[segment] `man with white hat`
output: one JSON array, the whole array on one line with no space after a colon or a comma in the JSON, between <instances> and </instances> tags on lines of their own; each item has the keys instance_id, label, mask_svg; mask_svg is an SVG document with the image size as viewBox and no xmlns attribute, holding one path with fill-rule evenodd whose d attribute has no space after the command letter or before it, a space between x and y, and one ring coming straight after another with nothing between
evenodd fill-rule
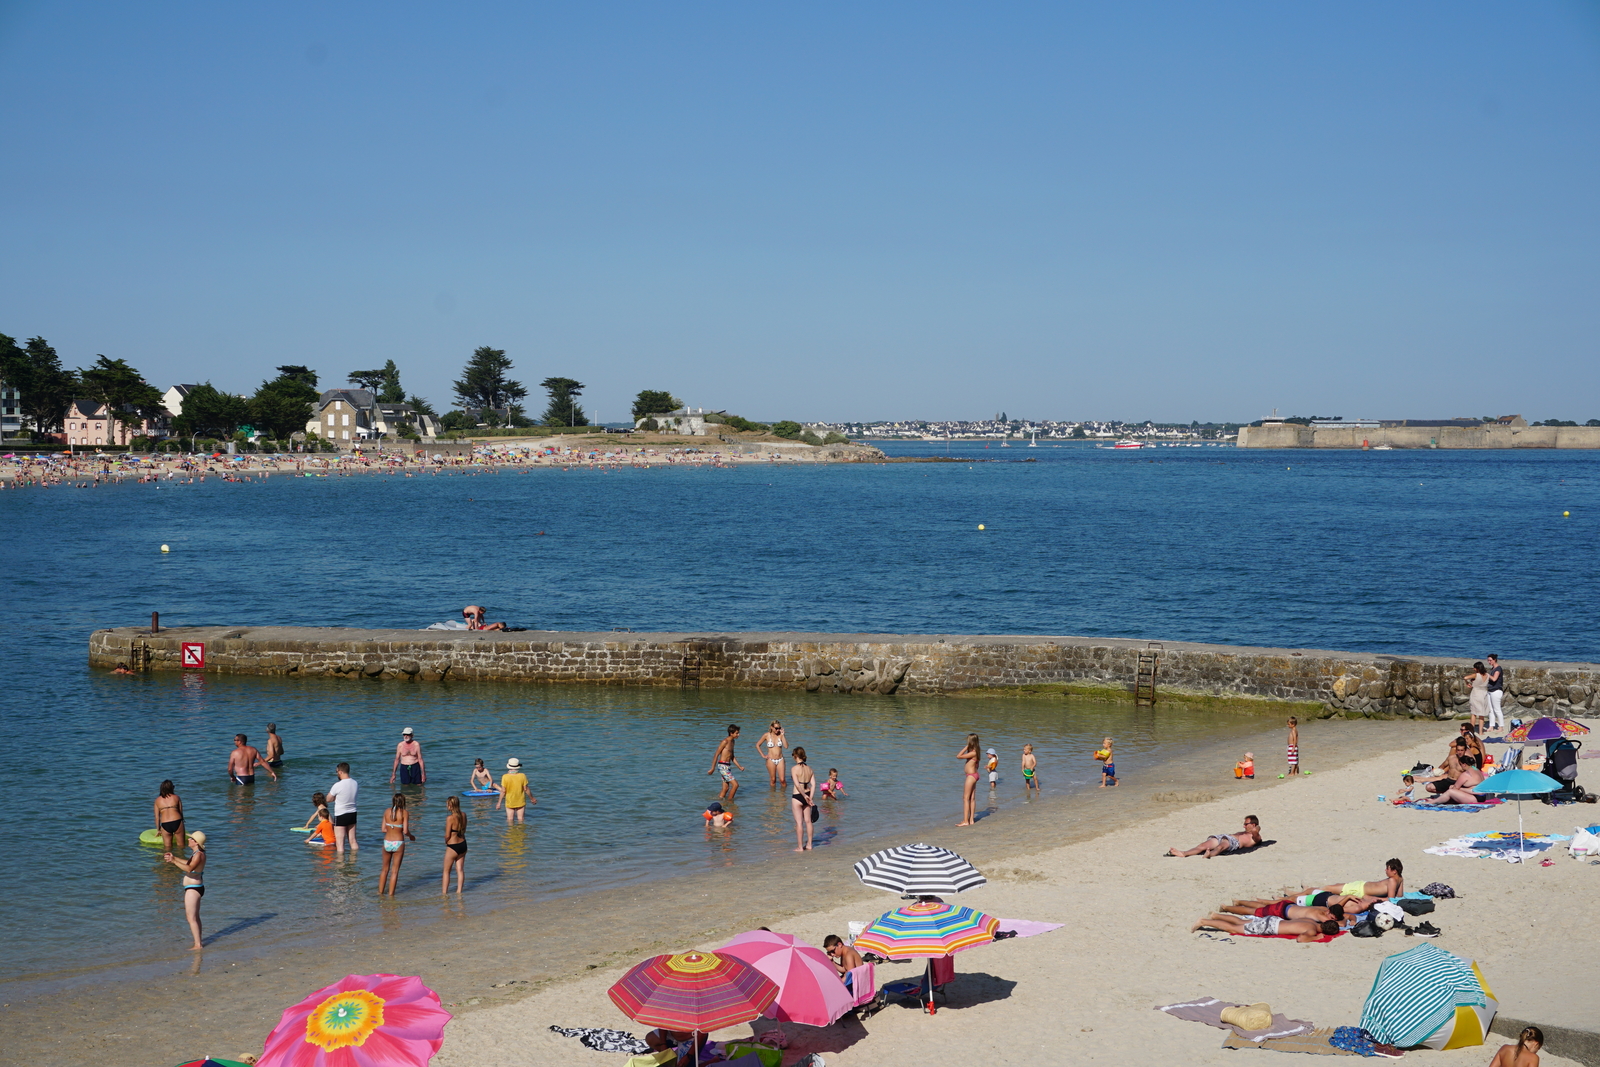
<instances>
[{"instance_id":1,"label":"man with white hat","mask_svg":"<svg viewBox=\"0 0 1600 1067\"><path fill-rule=\"evenodd\" d=\"M425 784L425 771L420 744L414 740L414 730L407 726L402 732L402 739L397 745L394 763L391 770L390 785L394 784L397 771L401 786Z\"/></svg>"}]
</instances>

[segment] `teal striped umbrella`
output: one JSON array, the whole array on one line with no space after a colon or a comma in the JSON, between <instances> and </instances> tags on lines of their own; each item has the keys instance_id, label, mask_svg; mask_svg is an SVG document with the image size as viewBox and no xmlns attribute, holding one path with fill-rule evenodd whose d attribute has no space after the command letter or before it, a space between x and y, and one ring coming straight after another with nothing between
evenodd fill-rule
<instances>
[{"instance_id":1,"label":"teal striped umbrella","mask_svg":"<svg viewBox=\"0 0 1600 1067\"><path fill-rule=\"evenodd\" d=\"M1439 1049L1481 1044L1499 1006L1477 966L1428 943L1383 960L1361 1014L1360 1027L1370 1032L1377 1041L1403 1048L1424 1045Z\"/></svg>"}]
</instances>

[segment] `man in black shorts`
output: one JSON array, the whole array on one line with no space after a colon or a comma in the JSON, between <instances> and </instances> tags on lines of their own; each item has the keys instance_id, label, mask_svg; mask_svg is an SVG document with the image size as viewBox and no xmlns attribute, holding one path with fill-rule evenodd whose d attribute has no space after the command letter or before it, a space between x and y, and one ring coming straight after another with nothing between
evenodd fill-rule
<instances>
[{"instance_id":1,"label":"man in black shorts","mask_svg":"<svg viewBox=\"0 0 1600 1067\"><path fill-rule=\"evenodd\" d=\"M356 839L357 807L356 803L358 784L350 775L349 763L342 762L336 765L337 780L326 793L326 799L332 811L335 837L336 852L343 852L347 839L351 852L359 849Z\"/></svg>"},{"instance_id":2,"label":"man in black shorts","mask_svg":"<svg viewBox=\"0 0 1600 1067\"><path fill-rule=\"evenodd\" d=\"M262 757L258 749L248 744L248 740L246 734L235 734L235 748L230 754L228 765L228 776L236 783L242 785L254 785L255 769L257 764L270 773L276 782L277 777L274 770Z\"/></svg>"}]
</instances>

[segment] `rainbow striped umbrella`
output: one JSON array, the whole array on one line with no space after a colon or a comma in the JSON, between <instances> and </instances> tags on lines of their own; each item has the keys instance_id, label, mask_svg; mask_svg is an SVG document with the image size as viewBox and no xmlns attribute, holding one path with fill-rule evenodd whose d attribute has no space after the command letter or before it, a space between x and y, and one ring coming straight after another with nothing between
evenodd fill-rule
<instances>
[{"instance_id":1,"label":"rainbow striped umbrella","mask_svg":"<svg viewBox=\"0 0 1600 1067\"><path fill-rule=\"evenodd\" d=\"M1589 733L1589 728L1569 718L1561 717L1542 717L1532 722L1514 727L1506 736L1508 742L1519 744L1529 741L1552 740L1565 736L1577 736Z\"/></svg>"},{"instance_id":2,"label":"rainbow striped umbrella","mask_svg":"<svg viewBox=\"0 0 1600 1067\"><path fill-rule=\"evenodd\" d=\"M658 955L637 964L607 992L612 1000L631 1020L678 1031L708 1032L751 1020L763 1014L778 996L779 986L753 966L731 955L694 951L672 955Z\"/></svg>"},{"instance_id":3,"label":"rainbow striped umbrella","mask_svg":"<svg viewBox=\"0 0 1600 1067\"><path fill-rule=\"evenodd\" d=\"M922 900L881 915L857 937L853 945L860 952L872 952L887 959L931 958L943 956L993 941L1000 920L966 907L958 907L936 900Z\"/></svg>"}]
</instances>

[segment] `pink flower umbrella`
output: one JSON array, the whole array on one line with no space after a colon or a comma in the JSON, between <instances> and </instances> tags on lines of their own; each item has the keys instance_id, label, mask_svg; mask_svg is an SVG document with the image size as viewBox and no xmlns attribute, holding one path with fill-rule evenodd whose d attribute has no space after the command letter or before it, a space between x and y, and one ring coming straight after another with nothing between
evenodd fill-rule
<instances>
[{"instance_id":1,"label":"pink flower umbrella","mask_svg":"<svg viewBox=\"0 0 1600 1067\"><path fill-rule=\"evenodd\" d=\"M416 977L380 974L363 976L352 975L322 989L287 1010L267 1039L258 1067L419 1067L426 1064L442 1046L444 1026L453 1016L442 1008L437 994Z\"/></svg>"},{"instance_id":2,"label":"pink flower umbrella","mask_svg":"<svg viewBox=\"0 0 1600 1067\"><path fill-rule=\"evenodd\" d=\"M772 980L778 987L778 995L768 1013L779 1022L792 1022L815 1026L827 1026L836 1021L853 1006L853 999L846 989L832 960L825 952L790 935L758 930L740 934L717 951L721 954L741 959Z\"/></svg>"}]
</instances>

